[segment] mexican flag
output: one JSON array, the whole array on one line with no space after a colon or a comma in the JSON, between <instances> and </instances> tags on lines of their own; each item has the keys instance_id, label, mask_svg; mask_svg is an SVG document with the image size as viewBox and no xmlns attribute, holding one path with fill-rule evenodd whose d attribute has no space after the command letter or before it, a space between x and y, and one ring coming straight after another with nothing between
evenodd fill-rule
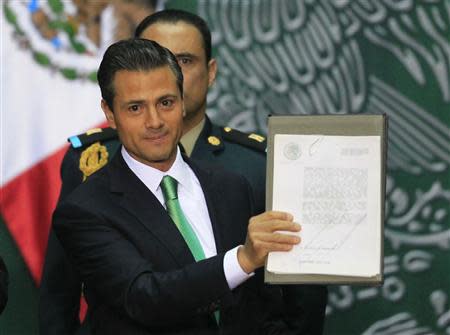
<instances>
[{"instance_id":1,"label":"mexican flag","mask_svg":"<svg viewBox=\"0 0 450 335\"><path fill-rule=\"evenodd\" d=\"M1 214L0 253L7 264L10 274L10 300L0 323L0 328L5 329L1 323L28 307L26 293L36 299L37 293L32 282L37 286L40 282L52 214L58 198L61 184L59 171L62 159L68 147L67 138L103 124L104 117L100 107L100 92L95 81L95 73L101 59L102 50L83 37L83 31L71 35L68 14L48 7L51 2L26 1L3 1L1 11L1 31L0 50L1 54L0 131L0 210ZM35 305L30 312L37 317ZM58 21L60 26L48 24ZM18 306L19 299L25 306ZM22 259L25 266L18 264ZM65 8L70 15L70 8Z\"/></svg>"}]
</instances>

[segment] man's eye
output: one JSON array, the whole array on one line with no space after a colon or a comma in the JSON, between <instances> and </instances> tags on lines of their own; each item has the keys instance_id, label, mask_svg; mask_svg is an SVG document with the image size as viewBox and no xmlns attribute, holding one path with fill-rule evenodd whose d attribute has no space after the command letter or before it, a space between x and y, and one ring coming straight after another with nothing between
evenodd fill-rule
<instances>
[{"instance_id":1,"label":"man's eye","mask_svg":"<svg viewBox=\"0 0 450 335\"><path fill-rule=\"evenodd\" d=\"M162 103L162 105L168 107L172 105L173 103L173 101L171 100L163 100Z\"/></svg>"},{"instance_id":2,"label":"man's eye","mask_svg":"<svg viewBox=\"0 0 450 335\"><path fill-rule=\"evenodd\" d=\"M138 105L132 105L128 107L129 111L134 112L140 111L139 110L140 106Z\"/></svg>"},{"instance_id":3,"label":"man's eye","mask_svg":"<svg viewBox=\"0 0 450 335\"><path fill-rule=\"evenodd\" d=\"M170 99L166 99L161 101L161 105L166 108L171 107L174 103L174 101Z\"/></svg>"},{"instance_id":4,"label":"man's eye","mask_svg":"<svg viewBox=\"0 0 450 335\"><path fill-rule=\"evenodd\" d=\"M178 58L178 61L179 65L184 65L189 64L193 61L190 58L186 57L180 57L182 58Z\"/></svg>"}]
</instances>

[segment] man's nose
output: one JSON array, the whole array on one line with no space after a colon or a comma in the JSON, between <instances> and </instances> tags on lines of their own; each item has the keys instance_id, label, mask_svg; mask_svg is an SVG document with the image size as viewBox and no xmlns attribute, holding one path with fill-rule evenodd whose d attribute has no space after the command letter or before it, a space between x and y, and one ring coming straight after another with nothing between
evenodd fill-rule
<instances>
[{"instance_id":1,"label":"man's nose","mask_svg":"<svg viewBox=\"0 0 450 335\"><path fill-rule=\"evenodd\" d=\"M152 108L146 113L145 124L146 128L158 129L162 127L163 123L163 121L160 116L159 112L154 108Z\"/></svg>"}]
</instances>

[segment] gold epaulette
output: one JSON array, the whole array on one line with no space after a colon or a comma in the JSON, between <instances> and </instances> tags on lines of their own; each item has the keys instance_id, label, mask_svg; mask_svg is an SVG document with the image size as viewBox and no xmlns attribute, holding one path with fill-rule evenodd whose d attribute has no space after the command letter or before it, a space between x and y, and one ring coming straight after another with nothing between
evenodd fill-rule
<instances>
[{"instance_id":1,"label":"gold epaulette","mask_svg":"<svg viewBox=\"0 0 450 335\"><path fill-rule=\"evenodd\" d=\"M85 133L75 136L70 137L68 140L74 149L83 148L83 150L80 155L79 166L80 171L83 173L83 182L92 174L100 169L108 163L109 154L106 146L100 143L102 142L117 138L117 131L111 128L96 128L90 130Z\"/></svg>"},{"instance_id":2,"label":"gold epaulette","mask_svg":"<svg viewBox=\"0 0 450 335\"><path fill-rule=\"evenodd\" d=\"M99 142L95 142L85 149L82 152L80 156L79 167L80 171L82 171L83 175L83 182L92 174L100 169L108 163L109 155L107 148Z\"/></svg>"},{"instance_id":3,"label":"gold epaulette","mask_svg":"<svg viewBox=\"0 0 450 335\"><path fill-rule=\"evenodd\" d=\"M222 135L223 139L232 142L248 147L261 152L266 152L266 138L262 136L255 133L249 133L251 134L246 133L233 129L229 127L223 127L222 130Z\"/></svg>"}]
</instances>

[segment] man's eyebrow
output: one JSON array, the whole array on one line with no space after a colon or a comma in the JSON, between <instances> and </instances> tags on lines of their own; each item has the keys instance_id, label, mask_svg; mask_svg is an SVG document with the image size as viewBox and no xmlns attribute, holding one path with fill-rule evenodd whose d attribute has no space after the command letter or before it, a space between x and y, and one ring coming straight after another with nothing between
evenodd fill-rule
<instances>
[{"instance_id":1,"label":"man's eyebrow","mask_svg":"<svg viewBox=\"0 0 450 335\"><path fill-rule=\"evenodd\" d=\"M176 58L188 57L191 58L196 58L197 56L191 53L187 52L181 52L183 53L179 53L175 54Z\"/></svg>"},{"instance_id":2,"label":"man's eyebrow","mask_svg":"<svg viewBox=\"0 0 450 335\"><path fill-rule=\"evenodd\" d=\"M165 94L159 97L158 96L158 101L159 101L169 98L178 98L178 95L176 94L172 94L168 93L170 94Z\"/></svg>"},{"instance_id":3,"label":"man's eyebrow","mask_svg":"<svg viewBox=\"0 0 450 335\"><path fill-rule=\"evenodd\" d=\"M121 104L122 106L126 106L134 104L141 104L145 103L145 100L141 100L135 99L137 100L132 100L126 101Z\"/></svg>"}]
</instances>

